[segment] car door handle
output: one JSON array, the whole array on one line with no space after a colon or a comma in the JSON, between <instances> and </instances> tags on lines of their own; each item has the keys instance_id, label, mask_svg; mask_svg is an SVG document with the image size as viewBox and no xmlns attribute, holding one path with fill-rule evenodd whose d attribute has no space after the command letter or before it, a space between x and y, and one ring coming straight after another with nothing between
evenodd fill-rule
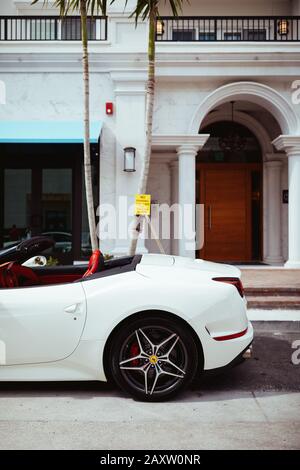
<instances>
[{"instance_id":1,"label":"car door handle","mask_svg":"<svg viewBox=\"0 0 300 470\"><path fill-rule=\"evenodd\" d=\"M67 313L74 314L76 312L78 305L79 304L74 304L70 306L69 306L64 309L64 312Z\"/></svg>"}]
</instances>

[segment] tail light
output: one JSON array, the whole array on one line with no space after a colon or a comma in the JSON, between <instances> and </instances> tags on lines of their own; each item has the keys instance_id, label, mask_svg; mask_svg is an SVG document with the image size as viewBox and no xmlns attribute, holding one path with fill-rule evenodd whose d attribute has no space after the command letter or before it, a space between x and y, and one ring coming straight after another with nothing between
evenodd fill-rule
<instances>
[{"instance_id":1,"label":"tail light","mask_svg":"<svg viewBox=\"0 0 300 470\"><path fill-rule=\"evenodd\" d=\"M239 278L227 277L216 277L218 278L213 278L214 281L230 284L234 286L235 286L239 293L242 298L244 297L244 288L242 283L240 279Z\"/></svg>"}]
</instances>

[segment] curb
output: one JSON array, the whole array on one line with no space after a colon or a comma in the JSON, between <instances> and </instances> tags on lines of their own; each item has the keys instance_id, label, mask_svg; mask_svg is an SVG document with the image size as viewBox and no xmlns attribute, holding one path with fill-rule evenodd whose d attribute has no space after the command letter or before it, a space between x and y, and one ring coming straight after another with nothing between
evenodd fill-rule
<instances>
[{"instance_id":1,"label":"curb","mask_svg":"<svg viewBox=\"0 0 300 470\"><path fill-rule=\"evenodd\" d=\"M277 321L300 322L300 310L276 309L271 310L257 309L248 309L247 311L248 317L250 321Z\"/></svg>"}]
</instances>

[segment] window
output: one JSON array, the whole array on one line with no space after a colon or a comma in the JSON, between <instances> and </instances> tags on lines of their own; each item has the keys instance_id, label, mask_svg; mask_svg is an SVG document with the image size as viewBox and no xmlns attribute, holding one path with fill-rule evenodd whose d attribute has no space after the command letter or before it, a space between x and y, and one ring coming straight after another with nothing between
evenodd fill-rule
<instances>
[{"instance_id":1,"label":"window","mask_svg":"<svg viewBox=\"0 0 300 470\"><path fill-rule=\"evenodd\" d=\"M266 39L266 30L262 29L256 29L252 30L244 30L243 33L243 38L244 40L253 41L265 41Z\"/></svg>"},{"instance_id":2,"label":"window","mask_svg":"<svg viewBox=\"0 0 300 470\"><path fill-rule=\"evenodd\" d=\"M216 33L214 32L200 32L199 35L199 41L215 41L216 39Z\"/></svg>"},{"instance_id":3,"label":"window","mask_svg":"<svg viewBox=\"0 0 300 470\"><path fill-rule=\"evenodd\" d=\"M81 258L81 215L82 211L81 200L85 200L82 194L81 180L84 176L82 172L82 144L15 144L0 144L1 161L0 168L0 229L0 250L8 247L26 238L42 234L54 239L55 243L53 250L47 251L47 255L56 258L60 264L72 264L73 260ZM95 193L99 194L99 184L93 183ZM97 205L99 200L95 199L95 205ZM92 163L94 158L92 149ZM86 248L89 248L86 241Z\"/></svg>"},{"instance_id":4,"label":"window","mask_svg":"<svg viewBox=\"0 0 300 470\"><path fill-rule=\"evenodd\" d=\"M210 134L210 137L198 156L198 163L213 163L217 164L222 163L261 163L262 157L260 145L257 139L252 132L242 125L238 123L226 121L221 121L208 126L200 132ZM225 149L223 150L220 145L220 139L231 135L238 136L246 142L243 148L232 151Z\"/></svg>"},{"instance_id":5,"label":"window","mask_svg":"<svg viewBox=\"0 0 300 470\"><path fill-rule=\"evenodd\" d=\"M0 249L9 247L25 238L29 232L31 213L30 214L32 195L32 174L31 169L25 168L17 168L15 169L5 168L3 172L3 180L4 184L2 189L3 193L2 199L4 202L4 213L1 220L2 224L1 230L2 240L3 244Z\"/></svg>"},{"instance_id":6,"label":"window","mask_svg":"<svg viewBox=\"0 0 300 470\"><path fill-rule=\"evenodd\" d=\"M195 39L195 30L193 29L176 29L174 30L173 31L173 41L194 41Z\"/></svg>"},{"instance_id":7,"label":"window","mask_svg":"<svg viewBox=\"0 0 300 470\"><path fill-rule=\"evenodd\" d=\"M62 19L61 28L61 40L81 40L81 23L80 18L74 18L71 17ZM88 37L89 40L96 40L96 23L94 19L87 19Z\"/></svg>"},{"instance_id":8,"label":"window","mask_svg":"<svg viewBox=\"0 0 300 470\"><path fill-rule=\"evenodd\" d=\"M240 32L227 32L229 33L224 33L224 40L227 41L241 41L242 37Z\"/></svg>"}]
</instances>

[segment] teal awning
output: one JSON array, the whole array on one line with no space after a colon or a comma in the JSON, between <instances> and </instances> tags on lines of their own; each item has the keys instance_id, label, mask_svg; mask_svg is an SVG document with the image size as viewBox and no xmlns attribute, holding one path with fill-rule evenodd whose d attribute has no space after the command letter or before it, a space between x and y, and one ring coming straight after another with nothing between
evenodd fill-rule
<instances>
[{"instance_id":1,"label":"teal awning","mask_svg":"<svg viewBox=\"0 0 300 470\"><path fill-rule=\"evenodd\" d=\"M79 143L83 143L84 133L83 126L83 122L79 121L0 121L0 143L36 143L41 144L70 143L74 144ZM102 125L101 121L91 121L90 126L90 143L97 143L100 136Z\"/></svg>"}]
</instances>

